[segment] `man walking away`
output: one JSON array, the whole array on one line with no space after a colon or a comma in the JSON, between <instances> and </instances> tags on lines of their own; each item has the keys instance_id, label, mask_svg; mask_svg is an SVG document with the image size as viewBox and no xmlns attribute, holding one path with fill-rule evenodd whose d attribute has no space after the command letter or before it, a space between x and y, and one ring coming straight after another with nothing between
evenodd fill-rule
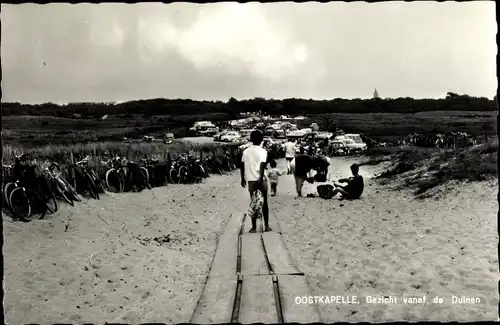
<instances>
[{"instance_id":1,"label":"man walking away","mask_svg":"<svg viewBox=\"0 0 500 325\"><path fill-rule=\"evenodd\" d=\"M350 168L353 176L348 179L339 179L338 181L341 183L347 183L347 185L342 185L335 183L336 188L333 192L333 196L339 193L341 194L343 198L350 199L356 199L360 198L363 192L364 188L364 181L363 177L359 173L359 167L356 163L350 166Z\"/></svg>"},{"instance_id":2,"label":"man walking away","mask_svg":"<svg viewBox=\"0 0 500 325\"><path fill-rule=\"evenodd\" d=\"M320 173L326 173L328 169L329 163L327 160L322 157L315 157L308 155L299 155L292 161L291 165L291 169L295 179L297 195L302 197L302 189L304 182L308 177L313 169Z\"/></svg>"},{"instance_id":3,"label":"man walking away","mask_svg":"<svg viewBox=\"0 0 500 325\"><path fill-rule=\"evenodd\" d=\"M250 135L250 141L252 145L243 151L240 171L241 169L241 186L245 188L247 184L251 199L253 192L260 190L264 197L262 209L262 213L265 225L265 231L273 231L269 226L268 189L268 185L265 176L265 170L267 162L267 151L259 145L263 142L263 135L261 131L255 130ZM252 227L250 231L252 233L256 233L256 226L257 218L252 216Z\"/></svg>"},{"instance_id":4,"label":"man walking away","mask_svg":"<svg viewBox=\"0 0 500 325\"><path fill-rule=\"evenodd\" d=\"M285 151L285 158L287 162L287 174L291 174L290 165L291 162L295 156L296 150L296 146L294 140L292 140L288 139L283 145L283 147Z\"/></svg>"}]
</instances>

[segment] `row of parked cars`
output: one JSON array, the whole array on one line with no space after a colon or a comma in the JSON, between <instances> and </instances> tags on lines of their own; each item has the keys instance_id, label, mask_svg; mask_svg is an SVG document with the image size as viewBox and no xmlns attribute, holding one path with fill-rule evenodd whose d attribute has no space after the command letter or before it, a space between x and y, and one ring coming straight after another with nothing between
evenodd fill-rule
<instances>
[{"instance_id":1,"label":"row of parked cars","mask_svg":"<svg viewBox=\"0 0 500 325\"><path fill-rule=\"evenodd\" d=\"M315 143L319 144L327 140L330 153L333 155L347 155L355 153L363 152L367 150L367 144L363 142L359 134L344 134L334 135L330 133L320 132L311 132L304 135L296 135L288 137L290 138L296 138L301 146L306 146L310 143ZM244 143L249 141L249 135L253 129L247 129L249 130L231 131L225 131L217 133L214 137L214 141L227 142L240 142ZM264 143L269 144L282 143L286 139L274 139L266 135ZM327 144L323 143L323 147ZM245 143L241 146L244 147Z\"/></svg>"}]
</instances>

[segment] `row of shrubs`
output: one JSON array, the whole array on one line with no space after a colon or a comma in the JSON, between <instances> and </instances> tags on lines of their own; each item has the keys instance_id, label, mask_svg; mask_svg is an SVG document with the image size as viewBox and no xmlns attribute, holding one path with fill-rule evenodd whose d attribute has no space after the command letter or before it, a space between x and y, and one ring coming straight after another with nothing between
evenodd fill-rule
<instances>
[{"instance_id":1,"label":"row of shrubs","mask_svg":"<svg viewBox=\"0 0 500 325\"><path fill-rule=\"evenodd\" d=\"M89 165L95 169L99 175L102 175L108 167L101 164L101 161L108 159L115 156L124 157L132 161L139 162L143 158L154 156L160 160L166 162L169 156L174 161L179 155L188 153L194 156L202 156L202 158L211 155L217 157L222 156L225 151L229 150L233 152L238 149L236 144L227 144L211 143L201 144L181 141L177 141L171 144L156 143L134 143L112 142L105 142L85 144L65 145L47 145L35 148L28 148L20 146L15 146L7 145L3 147L3 164L12 164L16 155L29 152L37 164L41 164L47 161L58 163L64 171L74 162L90 156Z\"/></svg>"}]
</instances>

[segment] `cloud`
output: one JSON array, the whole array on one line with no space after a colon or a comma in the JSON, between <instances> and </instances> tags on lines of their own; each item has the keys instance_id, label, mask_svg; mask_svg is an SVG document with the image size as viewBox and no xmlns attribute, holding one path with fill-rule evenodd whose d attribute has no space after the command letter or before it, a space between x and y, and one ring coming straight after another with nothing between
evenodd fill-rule
<instances>
[{"instance_id":1,"label":"cloud","mask_svg":"<svg viewBox=\"0 0 500 325\"><path fill-rule=\"evenodd\" d=\"M182 29L175 26L166 19L162 20L150 20L146 18L140 20L141 30L148 44L147 49L156 50L158 56L172 48L176 50L199 70L223 69L230 74L235 74L246 72L256 77L277 81L285 79L289 74L308 61L308 48L304 44L294 42L288 31L272 23L262 10L262 3L252 3L243 5L235 3L222 3L203 8L199 11L195 21L187 29Z\"/></svg>"},{"instance_id":2,"label":"cloud","mask_svg":"<svg viewBox=\"0 0 500 325\"><path fill-rule=\"evenodd\" d=\"M173 98L216 99L264 97L347 98L371 96L376 87L382 97L426 97L453 92L492 97L496 91L496 20L493 2L443 3L430 2L350 3L311 3L291 3L223 3L199 5L189 3L94 4L2 5L2 42L3 100L32 102L51 101L104 101L162 97Z\"/></svg>"}]
</instances>

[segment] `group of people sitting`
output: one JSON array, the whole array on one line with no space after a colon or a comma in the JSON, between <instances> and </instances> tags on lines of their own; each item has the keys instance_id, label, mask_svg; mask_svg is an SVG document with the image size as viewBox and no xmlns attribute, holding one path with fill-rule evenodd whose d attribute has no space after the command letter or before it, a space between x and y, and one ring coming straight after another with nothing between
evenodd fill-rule
<instances>
[{"instance_id":1,"label":"group of people sitting","mask_svg":"<svg viewBox=\"0 0 500 325\"><path fill-rule=\"evenodd\" d=\"M275 196L277 192L279 178L286 171L278 170L276 161L272 157L268 157L267 150L262 147L263 135L262 131L256 130L251 133L250 138L251 145L243 151L242 155L241 174L241 186L248 188L251 199L249 214L252 218L252 227L250 232L256 232L256 221L261 215L264 219L265 231L272 231L268 222L269 218L268 195L268 183L270 183L271 191L271 196ZM315 181L322 182L327 182L328 168L330 164L330 158L323 154L316 155L300 154L296 156L296 147L293 140L288 140L283 146L285 150L285 156L287 163L287 174L294 174L297 196L302 197L302 189L305 181L312 183ZM326 197L330 198L338 194L342 195L342 199L357 199L362 195L364 188L364 182L363 178L359 173L359 166L354 163L351 167L352 177L345 179L340 179L332 184L327 186L330 190ZM270 167L266 176L266 170L268 163ZM320 188L318 185L318 193Z\"/></svg>"}]
</instances>

